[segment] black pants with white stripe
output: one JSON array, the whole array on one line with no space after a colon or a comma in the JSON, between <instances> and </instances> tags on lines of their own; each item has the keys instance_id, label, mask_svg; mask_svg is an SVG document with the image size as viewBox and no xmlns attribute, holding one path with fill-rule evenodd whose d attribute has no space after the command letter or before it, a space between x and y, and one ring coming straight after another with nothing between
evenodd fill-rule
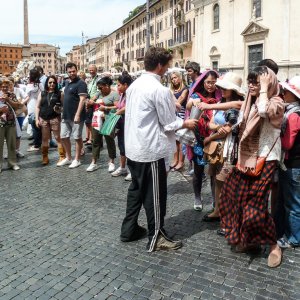
<instances>
[{"instance_id":1,"label":"black pants with white stripe","mask_svg":"<svg viewBox=\"0 0 300 300\"><path fill-rule=\"evenodd\" d=\"M152 252L159 232L163 233L164 219L166 212L167 186L167 176L164 158L157 161L144 163L132 161L128 159L127 163L132 176L132 182L128 189L127 202L126 215L123 221L121 231L121 236L130 238L134 233L138 224L138 218L140 210L143 204L146 214L148 226L148 235L149 239L148 250Z\"/></svg>"}]
</instances>

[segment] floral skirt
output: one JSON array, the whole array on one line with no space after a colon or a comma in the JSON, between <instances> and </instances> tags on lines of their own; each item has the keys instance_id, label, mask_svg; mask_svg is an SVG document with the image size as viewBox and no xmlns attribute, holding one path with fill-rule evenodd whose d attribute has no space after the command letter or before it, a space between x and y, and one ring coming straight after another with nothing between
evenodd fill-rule
<instances>
[{"instance_id":1,"label":"floral skirt","mask_svg":"<svg viewBox=\"0 0 300 300\"><path fill-rule=\"evenodd\" d=\"M244 174L235 168L233 170L227 178L223 186L220 197L220 205L221 227L225 229L225 236L229 243L233 245L240 244L244 246L256 244L254 245L276 244L276 235L274 222L268 210L268 202L273 175L276 165L275 161L265 162L265 165L260 176L256 177L251 177Z\"/></svg>"}]
</instances>

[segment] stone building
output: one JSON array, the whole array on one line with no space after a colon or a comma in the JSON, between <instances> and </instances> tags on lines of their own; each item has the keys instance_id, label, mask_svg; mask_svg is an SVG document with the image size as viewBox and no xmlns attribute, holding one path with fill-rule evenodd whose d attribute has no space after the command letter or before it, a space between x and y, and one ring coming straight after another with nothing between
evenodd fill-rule
<instances>
[{"instance_id":1,"label":"stone building","mask_svg":"<svg viewBox=\"0 0 300 300\"><path fill-rule=\"evenodd\" d=\"M193 43L195 36L195 18L195 14L191 0L158 0L150 2L150 44L154 46L159 46L167 48L174 54L173 66L184 66L186 62L192 59L193 47ZM135 72L144 69L143 63L146 45L146 5L141 7L139 12L120 27L106 37L98 42L96 48L96 62L100 64L99 67L107 71L117 72L121 70L127 70L131 72ZM100 50L101 55L97 54Z\"/></svg>"},{"instance_id":2,"label":"stone building","mask_svg":"<svg viewBox=\"0 0 300 300\"><path fill-rule=\"evenodd\" d=\"M30 44L30 48L31 56L34 60L36 65L40 66L44 69L44 73L47 75L55 74L57 71L57 60L59 53L59 47L47 44Z\"/></svg>"},{"instance_id":3,"label":"stone building","mask_svg":"<svg viewBox=\"0 0 300 300\"><path fill-rule=\"evenodd\" d=\"M206 68L210 68L226 70L231 70L239 73L245 79L250 69L254 68L261 59L266 58L271 58L278 63L280 68L278 76L282 81L300 73L299 43L300 13L300 6L298 0L278 0L274 1L266 0L193 0L196 17L196 28L195 51L193 54L193 58Z\"/></svg>"},{"instance_id":4,"label":"stone building","mask_svg":"<svg viewBox=\"0 0 300 300\"><path fill-rule=\"evenodd\" d=\"M8 44L0 44L0 72L1 74L5 74L7 73L11 74L15 71L17 66L22 59L22 45Z\"/></svg>"}]
</instances>

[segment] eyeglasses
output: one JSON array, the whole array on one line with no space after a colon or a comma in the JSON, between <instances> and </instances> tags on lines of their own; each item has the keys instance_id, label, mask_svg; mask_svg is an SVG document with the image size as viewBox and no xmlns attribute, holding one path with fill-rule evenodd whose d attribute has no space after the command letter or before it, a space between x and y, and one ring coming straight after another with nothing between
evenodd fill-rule
<instances>
[{"instance_id":1,"label":"eyeglasses","mask_svg":"<svg viewBox=\"0 0 300 300\"><path fill-rule=\"evenodd\" d=\"M55 82L53 81L49 81L48 84L50 85L51 84L55 84Z\"/></svg>"},{"instance_id":2,"label":"eyeglasses","mask_svg":"<svg viewBox=\"0 0 300 300\"><path fill-rule=\"evenodd\" d=\"M205 84L210 86L214 86L216 83L216 81L204 81Z\"/></svg>"},{"instance_id":3,"label":"eyeglasses","mask_svg":"<svg viewBox=\"0 0 300 300\"><path fill-rule=\"evenodd\" d=\"M250 85L250 84L254 86L259 86L260 84L261 83L256 81L250 80L248 80L248 85Z\"/></svg>"}]
</instances>

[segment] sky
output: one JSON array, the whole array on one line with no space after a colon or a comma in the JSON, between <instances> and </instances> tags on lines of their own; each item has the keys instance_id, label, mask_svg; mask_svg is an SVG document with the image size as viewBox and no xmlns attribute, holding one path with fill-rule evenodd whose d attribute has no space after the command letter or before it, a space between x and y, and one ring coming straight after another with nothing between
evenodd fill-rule
<instances>
[{"instance_id":1,"label":"sky","mask_svg":"<svg viewBox=\"0 0 300 300\"><path fill-rule=\"evenodd\" d=\"M77 45L82 43L82 31L84 34L85 38L91 38L111 33L122 25L122 21L128 16L129 12L139 5L144 4L147 0L28 0L29 28L29 39L30 43L45 43L55 45L60 47L60 54L63 55L71 49L73 45ZM23 43L23 0L0 0L1 4L0 33L0 43Z\"/></svg>"}]
</instances>

